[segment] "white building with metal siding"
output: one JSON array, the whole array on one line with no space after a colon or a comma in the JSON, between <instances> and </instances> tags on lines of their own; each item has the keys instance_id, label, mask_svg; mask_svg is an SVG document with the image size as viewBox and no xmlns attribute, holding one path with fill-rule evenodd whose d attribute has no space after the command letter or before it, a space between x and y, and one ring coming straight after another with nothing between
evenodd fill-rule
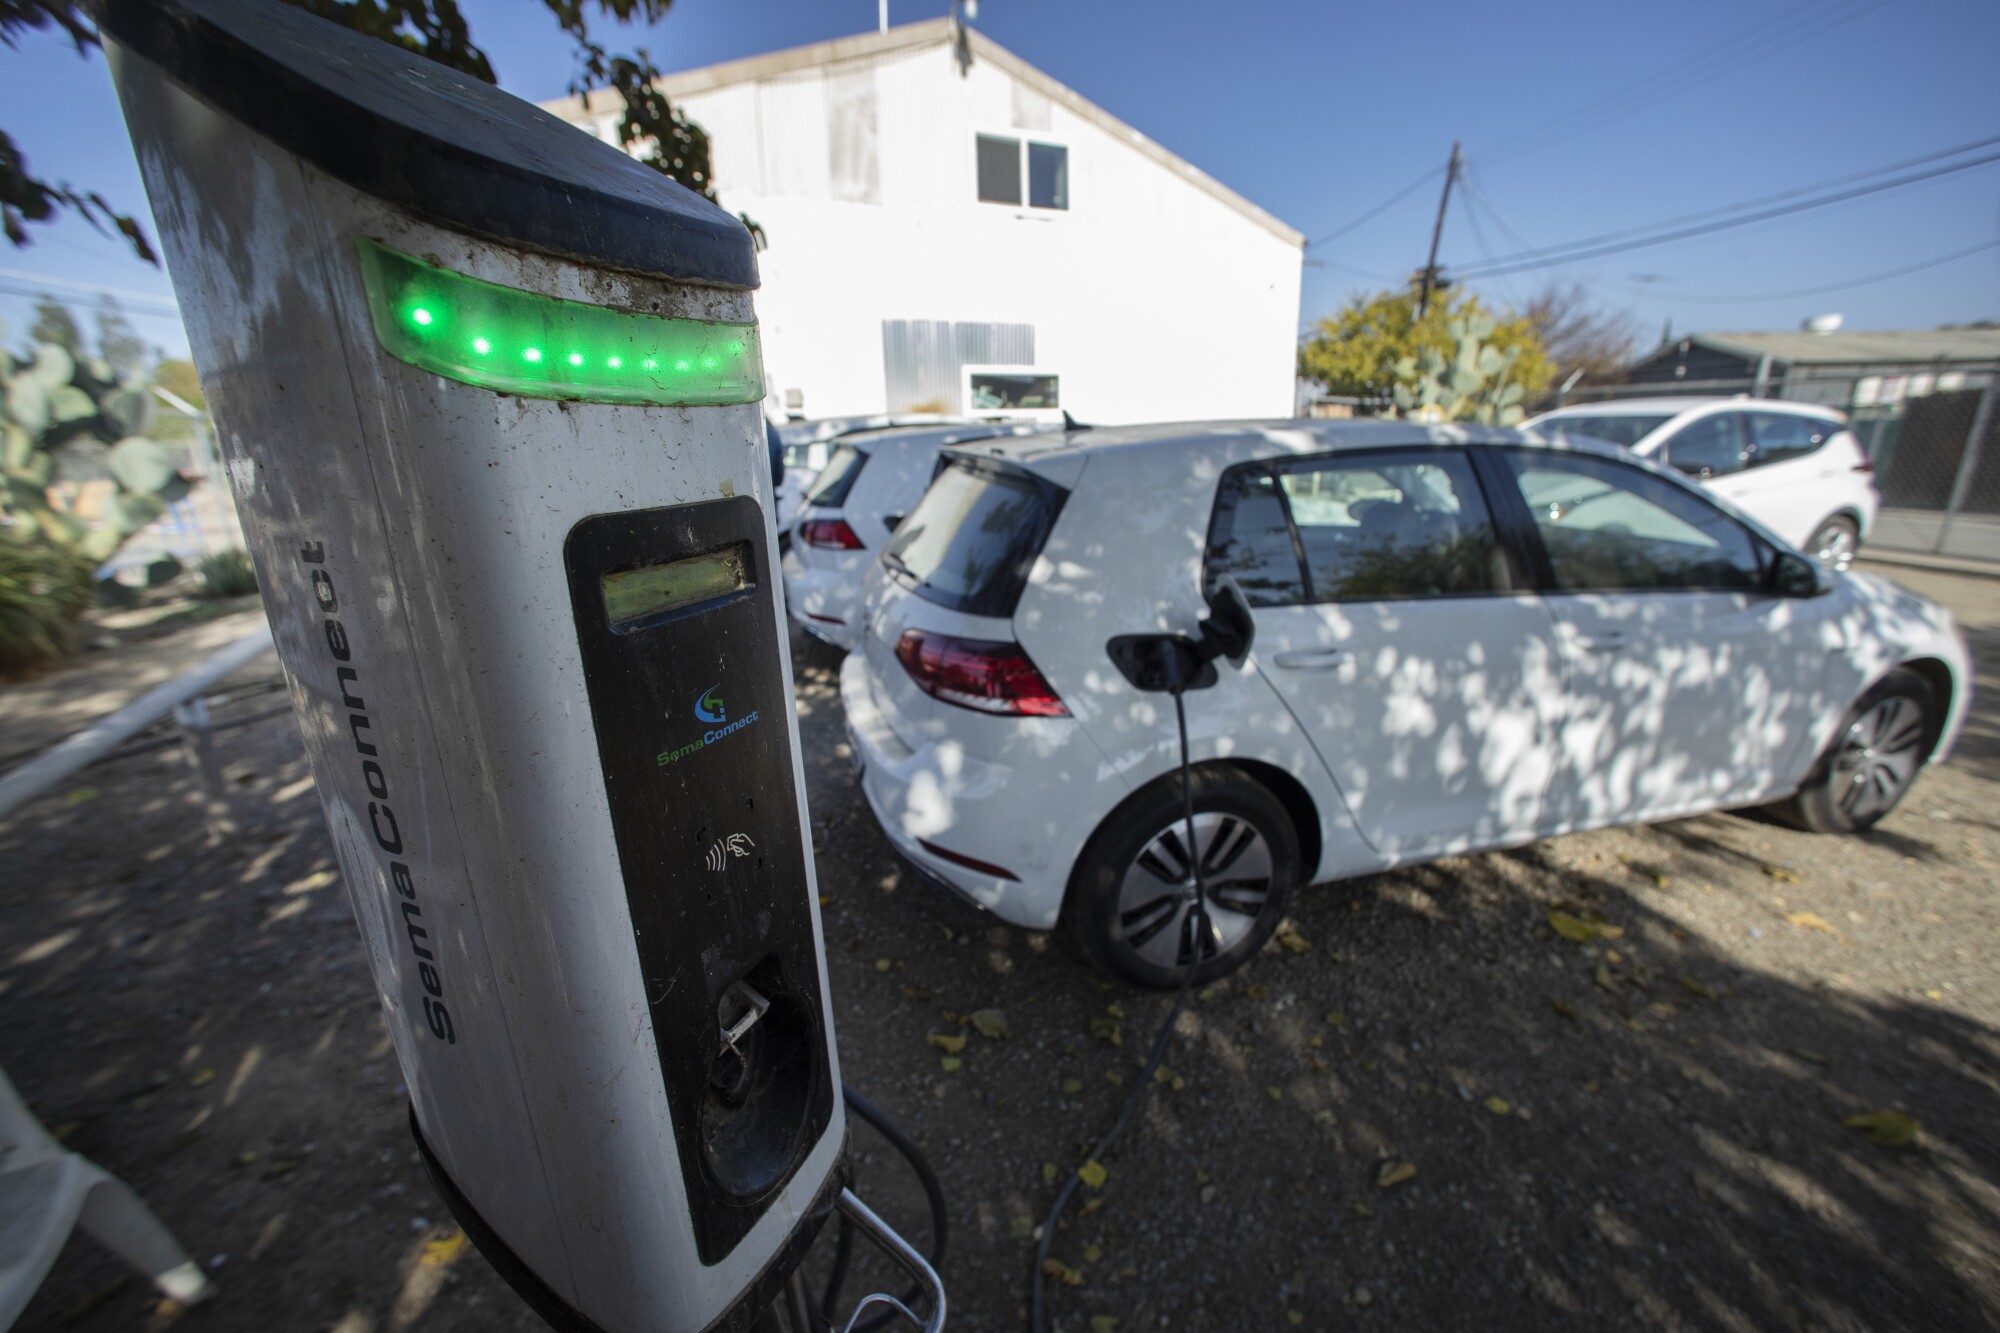
<instances>
[{"instance_id":1,"label":"white building with metal siding","mask_svg":"<svg viewBox=\"0 0 2000 1333\"><path fill-rule=\"evenodd\" d=\"M715 177L722 203L766 228L759 307L773 414L824 416L923 410L958 412L1024 393L1036 407L1049 389L1077 420L1102 423L1292 415L1302 235L981 35L939 19L667 76L661 90L712 136ZM616 143L615 95L547 102L548 109Z\"/></svg>"}]
</instances>

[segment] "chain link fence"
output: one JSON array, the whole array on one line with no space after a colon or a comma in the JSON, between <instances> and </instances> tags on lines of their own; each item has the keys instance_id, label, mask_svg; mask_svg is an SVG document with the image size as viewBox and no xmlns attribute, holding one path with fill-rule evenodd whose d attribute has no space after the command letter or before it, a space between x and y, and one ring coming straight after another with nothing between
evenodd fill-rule
<instances>
[{"instance_id":1,"label":"chain link fence","mask_svg":"<svg viewBox=\"0 0 2000 1333\"><path fill-rule=\"evenodd\" d=\"M1810 403L1844 411L1861 446L1873 464L1883 507L1867 545L1883 550L1940 555L2000 564L2000 408L2000 364L1888 372L1880 367L1821 365L1795 367L1772 380L1738 379L1582 387L1567 396L1567 405L1634 397L1694 397L1743 395Z\"/></svg>"}]
</instances>

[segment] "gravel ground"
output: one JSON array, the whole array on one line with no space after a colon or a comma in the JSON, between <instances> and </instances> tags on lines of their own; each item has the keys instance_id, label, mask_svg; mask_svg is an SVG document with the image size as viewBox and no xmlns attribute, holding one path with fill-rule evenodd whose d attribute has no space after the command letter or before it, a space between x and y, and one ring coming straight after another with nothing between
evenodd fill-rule
<instances>
[{"instance_id":1,"label":"gravel ground","mask_svg":"<svg viewBox=\"0 0 2000 1333\"><path fill-rule=\"evenodd\" d=\"M1982 696L1958 755L1868 838L1823 840L1734 814L1586 835L1305 891L1288 938L1189 1005L1166 1061L1171 1072L1057 1238L1053 1309L1066 1330L1504 1327L1951 1330L2000 1326L2000 900L2000 581L1898 568L1884 572L1954 607L1979 659ZM0 1060L49 1125L139 1188L219 1278L222 1298L188 1313L162 1308L87 1241L75 1240L20 1324L23 1329L475 1330L541 1327L451 1227L409 1148L400 1086L292 724L286 717L226 733L244 834L211 848L181 764L171 749L103 765L0 826ZM795 640L800 707L844 1075L924 1141L952 1200L949 1284L956 1330L1021 1329L1036 1225L1065 1172L1114 1115L1170 999L1100 980L1062 939L1002 927L902 870L872 823L847 766L831 655ZM852 1136L860 1191L914 1237L925 1233L921 1201L890 1150L859 1125ZM1841 1118L1886 1109L1916 1117L1914 1144L1881 1146ZM1549 928L1554 909L1622 931L1578 944ZM1010 1033L996 1040L960 1026L959 1015L1000 1008ZM968 1036L951 1072L928 1035Z\"/></svg>"}]
</instances>

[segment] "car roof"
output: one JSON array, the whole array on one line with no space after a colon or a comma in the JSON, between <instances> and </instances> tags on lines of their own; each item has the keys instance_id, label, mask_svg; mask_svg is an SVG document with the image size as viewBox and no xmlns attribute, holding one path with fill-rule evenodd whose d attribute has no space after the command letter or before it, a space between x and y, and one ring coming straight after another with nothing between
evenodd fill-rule
<instances>
[{"instance_id":1,"label":"car roof","mask_svg":"<svg viewBox=\"0 0 2000 1333\"><path fill-rule=\"evenodd\" d=\"M1535 421L1589 417L1655 415L1678 416L1721 407L1761 411L1773 411L1836 419L1841 415L1837 410L1825 406L1782 400L1752 398L1746 395L1729 396L1662 396L1604 401L1558 408L1535 417Z\"/></svg>"},{"instance_id":2,"label":"car roof","mask_svg":"<svg viewBox=\"0 0 2000 1333\"><path fill-rule=\"evenodd\" d=\"M1034 469L1050 468L1061 460L1099 460L1120 463L1143 460L1146 466L1158 466L1164 458L1183 457L1231 464L1254 460L1416 445L1528 443L1624 458L1626 452L1595 440L1546 437L1535 432L1461 423L1430 425L1397 420L1370 421L1299 419L1176 423L1088 428L975 442L957 447L953 453L998 459Z\"/></svg>"},{"instance_id":3,"label":"car roof","mask_svg":"<svg viewBox=\"0 0 2000 1333\"><path fill-rule=\"evenodd\" d=\"M889 446L905 446L921 448L934 448L950 444L975 442L993 438L1007 438L1020 433L1024 428L1011 423L956 422L956 423L895 426L852 431L833 437L827 442L836 446L852 446L864 452L875 452Z\"/></svg>"}]
</instances>

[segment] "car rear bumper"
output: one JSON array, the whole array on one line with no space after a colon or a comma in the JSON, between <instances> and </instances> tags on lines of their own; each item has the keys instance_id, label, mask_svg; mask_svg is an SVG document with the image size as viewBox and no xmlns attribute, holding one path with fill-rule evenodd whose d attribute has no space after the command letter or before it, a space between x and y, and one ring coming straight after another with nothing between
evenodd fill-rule
<instances>
[{"instance_id":1,"label":"car rear bumper","mask_svg":"<svg viewBox=\"0 0 2000 1333\"><path fill-rule=\"evenodd\" d=\"M785 553L781 560L786 606L790 617L809 633L845 651L852 652L860 640L858 577L847 571L805 567L794 550Z\"/></svg>"},{"instance_id":2,"label":"car rear bumper","mask_svg":"<svg viewBox=\"0 0 2000 1333\"><path fill-rule=\"evenodd\" d=\"M1075 851L1089 834L1090 810L1053 810L1044 789L1010 766L973 757L949 739L913 748L897 736L875 699L872 672L864 654L852 653L841 666L840 686L848 736L869 806L893 847L921 872L1011 924L1034 930L1049 930L1057 920Z\"/></svg>"}]
</instances>

